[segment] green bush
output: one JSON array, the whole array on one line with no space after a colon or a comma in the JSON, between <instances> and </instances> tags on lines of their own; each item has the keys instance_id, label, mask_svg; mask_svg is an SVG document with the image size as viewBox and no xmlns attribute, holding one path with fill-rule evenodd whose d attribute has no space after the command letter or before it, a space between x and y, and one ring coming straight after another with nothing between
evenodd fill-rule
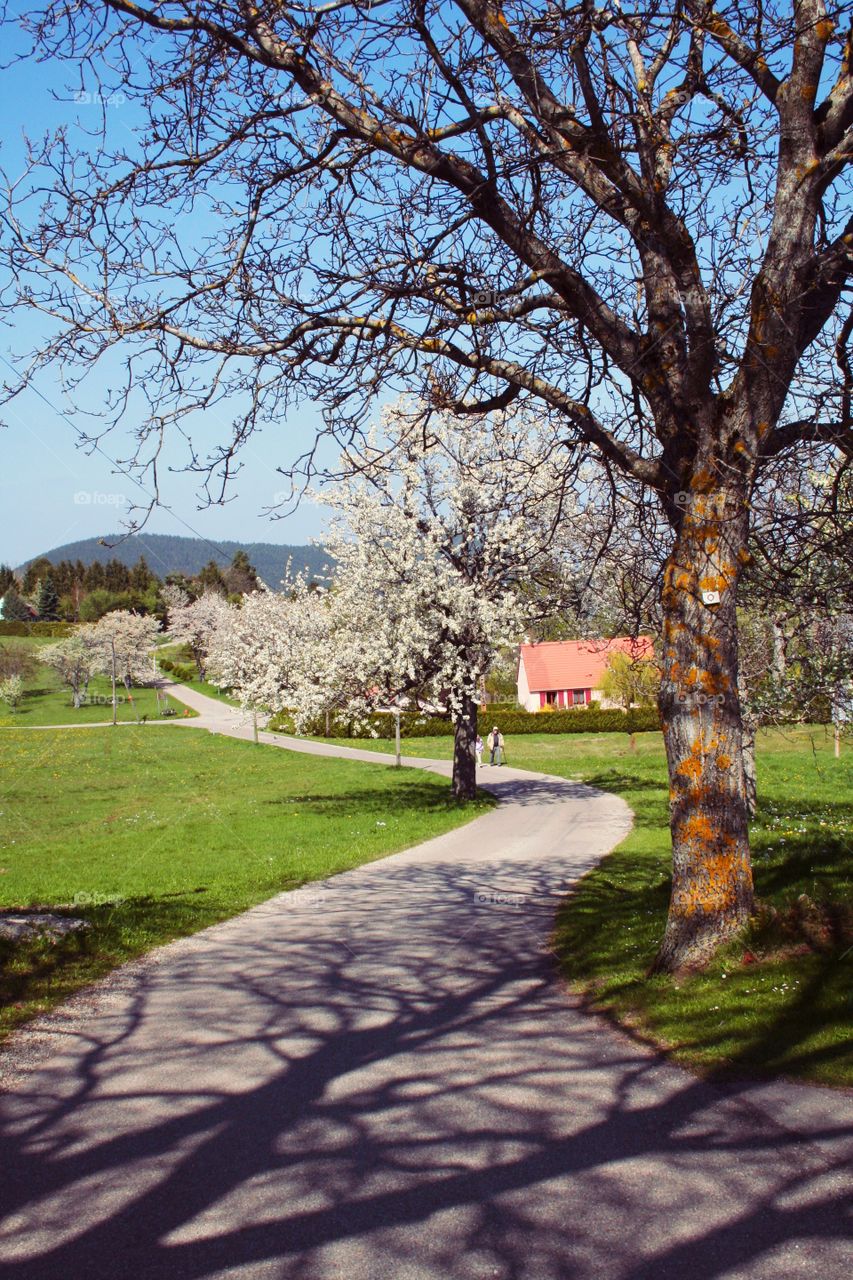
<instances>
[{"instance_id":1,"label":"green bush","mask_svg":"<svg viewBox=\"0 0 853 1280\"><path fill-rule=\"evenodd\" d=\"M197 679L197 669L194 664L177 662L171 659L164 657L157 657L158 667L163 671L174 676L176 680L184 682L189 682Z\"/></svg>"},{"instance_id":2,"label":"green bush","mask_svg":"<svg viewBox=\"0 0 853 1280\"><path fill-rule=\"evenodd\" d=\"M597 707L541 713L531 713L521 709L509 710L491 704L479 713L480 732L484 738L495 724L506 737L540 732L553 734L611 732L626 733L660 730L658 712L653 708L638 708L627 714L621 710L602 710ZM453 735L453 725L448 717L418 717L417 713L402 713L401 718L401 736L411 738ZM346 718L334 716L330 719L329 736L337 738L368 738L373 736L368 726L357 727ZM370 723L381 739L394 739L394 718L386 714L373 717ZM289 712L279 712L268 723L272 731L293 732L293 718ZM325 718L319 718L308 726L309 736L325 736Z\"/></svg>"},{"instance_id":3,"label":"green bush","mask_svg":"<svg viewBox=\"0 0 853 1280\"><path fill-rule=\"evenodd\" d=\"M0 620L0 636L29 637L45 637L61 639L71 636L75 630L75 624L61 621L31 621L33 622Z\"/></svg>"}]
</instances>

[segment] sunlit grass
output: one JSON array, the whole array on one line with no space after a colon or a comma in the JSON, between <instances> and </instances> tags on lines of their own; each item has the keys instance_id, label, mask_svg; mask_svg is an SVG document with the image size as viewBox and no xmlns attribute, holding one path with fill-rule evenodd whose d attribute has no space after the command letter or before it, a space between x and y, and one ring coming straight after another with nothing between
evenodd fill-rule
<instances>
[{"instance_id":1,"label":"sunlit grass","mask_svg":"<svg viewBox=\"0 0 853 1280\"><path fill-rule=\"evenodd\" d=\"M64 941L23 947L0 942L0 1035L116 965L156 945L232 915L279 892L353 867L432 837L474 817L490 802L462 808L452 800L446 780L377 766L310 757L182 728L133 725L122 729L0 733L0 907L57 908L92 921L90 932Z\"/></svg>"}]
</instances>

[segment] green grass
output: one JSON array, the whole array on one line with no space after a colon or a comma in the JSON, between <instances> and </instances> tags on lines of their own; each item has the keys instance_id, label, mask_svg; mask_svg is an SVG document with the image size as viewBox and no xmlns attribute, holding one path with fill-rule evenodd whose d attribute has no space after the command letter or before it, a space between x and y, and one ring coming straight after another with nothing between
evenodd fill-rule
<instances>
[{"instance_id":1,"label":"green grass","mask_svg":"<svg viewBox=\"0 0 853 1280\"><path fill-rule=\"evenodd\" d=\"M760 908L741 942L726 948L703 973L677 979L646 976L664 928L670 888L667 776L662 740L659 734L638 734L634 753L623 735L520 735L508 741L509 761L516 766L583 780L623 797L635 813L635 827L626 841L583 881L559 913L554 942L566 977L597 1008L669 1052L682 1063L710 1074L779 1075L833 1085L853 1085L853 750L845 743L840 761L833 758L831 738L821 725L762 732L758 745L759 808L752 830L755 885ZM450 738L409 739L403 744L406 754L450 758ZM387 751L387 740L352 744ZM479 778L488 787L489 771L486 767Z\"/></svg>"},{"instance_id":2,"label":"green grass","mask_svg":"<svg viewBox=\"0 0 853 1280\"><path fill-rule=\"evenodd\" d=\"M62 683L57 673L51 668L39 663L24 683L24 697L15 712L0 701L0 728L25 728L50 725L81 724L95 724L112 720L111 682L106 676L94 676L89 684L86 704L76 710L72 705L70 689ZM195 717L196 713L188 710L178 701L162 695L159 703L154 689L134 688L130 700L122 683L117 689L117 719L121 722L134 722L143 717L150 719L160 718L166 706L177 716ZM57 643L54 639L42 637L1 637L0 645L26 648L36 660L39 650L46 645Z\"/></svg>"},{"instance_id":3,"label":"green grass","mask_svg":"<svg viewBox=\"0 0 853 1280\"><path fill-rule=\"evenodd\" d=\"M90 681L86 704L77 709L72 706L70 690L62 685L55 671L42 665L33 677L25 682L24 697L15 712L4 703L0 703L0 728L25 728L49 725L94 724L112 720L111 681L105 677L95 677ZM178 716L195 716L195 712L187 711L180 702L162 694L159 706L155 689L134 688L130 701L122 684L117 691L117 719L122 722L133 722L140 718L156 719L162 716L165 704Z\"/></svg>"},{"instance_id":4,"label":"green grass","mask_svg":"<svg viewBox=\"0 0 853 1280\"><path fill-rule=\"evenodd\" d=\"M58 908L86 918L94 925L84 938L25 946L0 945L0 1035L121 963L154 946L226 918L285 889L344 870L430 838L476 816L489 802L466 808L454 804L445 780L407 771L311 757L171 726L128 727L119 733L98 728L86 732L0 733L0 789L4 797L0 819L0 906Z\"/></svg>"},{"instance_id":5,"label":"green grass","mask_svg":"<svg viewBox=\"0 0 853 1280\"><path fill-rule=\"evenodd\" d=\"M0 647L21 647L28 648L35 651L46 646L60 642L58 637L32 636L19 637L9 636L0 636Z\"/></svg>"}]
</instances>

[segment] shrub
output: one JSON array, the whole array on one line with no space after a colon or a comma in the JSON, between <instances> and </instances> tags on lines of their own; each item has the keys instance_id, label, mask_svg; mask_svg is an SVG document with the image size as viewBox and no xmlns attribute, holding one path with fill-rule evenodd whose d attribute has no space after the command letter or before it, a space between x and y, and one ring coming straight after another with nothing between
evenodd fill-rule
<instances>
[{"instance_id":1,"label":"shrub","mask_svg":"<svg viewBox=\"0 0 853 1280\"><path fill-rule=\"evenodd\" d=\"M0 681L13 676L18 676L25 680L32 676L36 669L36 660L31 646L10 644L0 646Z\"/></svg>"},{"instance_id":2,"label":"shrub","mask_svg":"<svg viewBox=\"0 0 853 1280\"><path fill-rule=\"evenodd\" d=\"M13 711L16 710L23 697L24 689L23 681L19 675L12 675L0 682L0 699L8 705Z\"/></svg>"},{"instance_id":3,"label":"shrub","mask_svg":"<svg viewBox=\"0 0 853 1280\"><path fill-rule=\"evenodd\" d=\"M189 682L197 679L197 670L194 664L183 663L164 657L157 657L158 665L161 670L171 675L177 680L183 682Z\"/></svg>"}]
</instances>

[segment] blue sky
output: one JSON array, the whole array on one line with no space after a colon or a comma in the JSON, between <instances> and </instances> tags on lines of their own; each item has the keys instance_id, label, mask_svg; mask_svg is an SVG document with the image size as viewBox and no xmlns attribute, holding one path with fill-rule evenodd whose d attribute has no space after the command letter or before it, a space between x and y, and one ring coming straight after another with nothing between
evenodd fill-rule
<instances>
[{"instance_id":1,"label":"blue sky","mask_svg":"<svg viewBox=\"0 0 853 1280\"><path fill-rule=\"evenodd\" d=\"M80 447L80 431L91 430L91 419L80 412L81 401L64 393L58 369L40 376L37 385L0 410L0 562L17 565L51 547L82 538L105 535L119 529L133 501L148 501L119 465L132 454L133 409L128 413L125 432L117 431L102 442L102 452L91 453ZM219 539L300 544L322 532L322 511L306 505L293 515L276 521L263 513L288 486L275 467L292 461L309 443L320 418L317 410L309 405L293 411L279 424L255 435L241 454L243 465L225 507L201 508L197 477L180 471L187 461L186 448L177 438L167 444L160 472L161 509L154 511L146 527L151 532L202 536L215 543ZM73 102L74 89L66 89L74 74L70 66L29 62L4 70L4 93L0 119L0 162L12 178L21 172L24 130L33 139L73 119L87 124L87 113L99 112L97 105ZM23 316L14 325L0 325L0 382L12 381L9 364L39 339L35 318ZM228 413L220 409L205 416L195 429L208 441L227 437ZM108 381L108 371L93 374L85 399L94 406ZM130 111L129 105L116 104L113 112Z\"/></svg>"}]
</instances>

